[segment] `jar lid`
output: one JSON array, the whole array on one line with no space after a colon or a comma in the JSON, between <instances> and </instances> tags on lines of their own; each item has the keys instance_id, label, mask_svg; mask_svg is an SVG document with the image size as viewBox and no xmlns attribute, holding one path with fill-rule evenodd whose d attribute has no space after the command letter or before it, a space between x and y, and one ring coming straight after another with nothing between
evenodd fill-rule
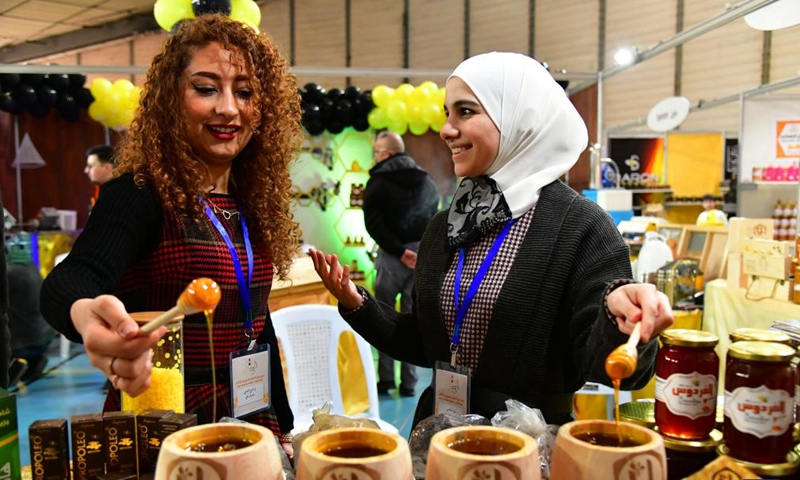
<instances>
[{"instance_id":1,"label":"jar lid","mask_svg":"<svg viewBox=\"0 0 800 480\"><path fill-rule=\"evenodd\" d=\"M681 439L662 434L661 435L664 442L665 448L678 451L695 452L710 452L715 450L722 443L723 435L721 431L713 429L706 438L700 439ZM656 431L659 431L656 426Z\"/></svg>"},{"instance_id":2,"label":"jar lid","mask_svg":"<svg viewBox=\"0 0 800 480\"><path fill-rule=\"evenodd\" d=\"M654 428L656 424L654 416L654 400L644 400L625 403L619 405L619 413L620 421L624 421L649 428Z\"/></svg>"},{"instance_id":3,"label":"jar lid","mask_svg":"<svg viewBox=\"0 0 800 480\"><path fill-rule=\"evenodd\" d=\"M745 341L762 341L779 343L788 345L791 340L787 333L767 329L749 328L740 328L733 331L730 335L730 339L732 342Z\"/></svg>"},{"instance_id":4,"label":"jar lid","mask_svg":"<svg viewBox=\"0 0 800 480\"><path fill-rule=\"evenodd\" d=\"M746 360L770 362L787 362L791 360L795 352L793 348L779 343L754 341L740 341L729 345L728 353L731 357Z\"/></svg>"},{"instance_id":5,"label":"jar lid","mask_svg":"<svg viewBox=\"0 0 800 480\"><path fill-rule=\"evenodd\" d=\"M728 447L722 443L717 449L717 454L729 456L733 461L749 470L755 474L766 478L777 477L784 477L796 473L800 467L800 456L795 451L791 451L787 454L785 462L774 464L764 464L745 461L730 456Z\"/></svg>"},{"instance_id":6,"label":"jar lid","mask_svg":"<svg viewBox=\"0 0 800 480\"><path fill-rule=\"evenodd\" d=\"M717 345L718 341L718 337L712 333L700 330L688 329L667 329L661 333L661 339L663 343L671 345L691 347L712 347Z\"/></svg>"}]
</instances>

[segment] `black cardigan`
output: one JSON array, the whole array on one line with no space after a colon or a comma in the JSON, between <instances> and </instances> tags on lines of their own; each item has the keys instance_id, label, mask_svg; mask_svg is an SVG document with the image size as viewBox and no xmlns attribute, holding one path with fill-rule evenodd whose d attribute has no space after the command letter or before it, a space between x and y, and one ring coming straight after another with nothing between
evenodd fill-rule
<instances>
[{"instance_id":1,"label":"black cardigan","mask_svg":"<svg viewBox=\"0 0 800 480\"><path fill-rule=\"evenodd\" d=\"M472 405L481 405L480 392L486 390L513 397L541 407L548 418L549 399L568 397L587 381L610 384L603 364L609 353L628 339L602 309L602 297L609 283L616 279L632 277L628 249L608 214L597 205L558 181L543 188L529 229L497 299L478 365L472 375ZM343 313L347 321L376 348L399 360L431 368L436 360L449 361L450 336L441 317L440 290L454 252L446 246L447 211L442 211L431 221L421 242L415 275L413 313L401 314L369 297L364 306L352 314ZM623 382L623 389L642 388L653 375L657 341L639 346L639 361L635 375ZM429 388L423 395L417 408L415 423L433 413L433 399ZM551 414L549 421L557 423L567 420L563 415ZM494 412L479 409L472 410L490 417Z\"/></svg>"}]
</instances>

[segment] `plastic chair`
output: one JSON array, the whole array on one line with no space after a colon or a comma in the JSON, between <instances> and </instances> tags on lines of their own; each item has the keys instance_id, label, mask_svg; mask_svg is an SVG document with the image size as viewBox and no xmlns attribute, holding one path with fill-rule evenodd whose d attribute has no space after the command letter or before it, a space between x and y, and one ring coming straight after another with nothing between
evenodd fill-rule
<instances>
[{"instance_id":1,"label":"plastic chair","mask_svg":"<svg viewBox=\"0 0 800 480\"><path fill-rule=\"evenodd\" d=\"M69 356L71 342L63 335L59 335L59 353L61 358L68 358ZM54 267L63 261L67 257L68 253L61 253L56 256L54 260Z\"/></svg>"},{"instance_id":2,"label":"plastic chair","mask_svg":"<svg viewBox=\"0 0 800 480\"><path fill-rule=\"evenodd\" d=\"M375 369L371 346L342 319L336 307L328 305L299 305L286 307L271 313L274 326L284 358L284 373L286 377L289 402L295 417L295 433L307 431L312 423L312 410L320 407L327 401L332 402L331 413L346 415L343 408L342 389L348 387L340 384L338 368L339 338L345 332L351 332L355 337L366 383L369 406L368 411L350 417L365 417L376 421L382 430L397 433L399 429L380 418Z\"/></svg>"}]
</instances>

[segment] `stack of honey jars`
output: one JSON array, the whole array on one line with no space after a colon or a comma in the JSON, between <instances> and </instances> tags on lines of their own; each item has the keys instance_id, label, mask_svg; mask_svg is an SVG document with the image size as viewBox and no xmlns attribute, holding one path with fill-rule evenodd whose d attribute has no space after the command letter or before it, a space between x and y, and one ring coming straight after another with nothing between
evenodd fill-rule
<instances>
[{"instance_id":1,"label":"stack of honey jars","mask_svg":"<svg viewBox=\"0 0 800 480\"><path fill-rule=\"evenodd\" d=\"M795 392L797 381L797 371L791 363L796 350L788 345L790 338L784 333L767 330L749 329L739 329L731 335L732 342L726 356L723 443L718 449L718 453L727 455L756 474L770 478L793 478L800 467L800 457L793 450L793 438L795 411Z\"/></svg>"},{"instance_id":2,"label":"stack of honey jars","mask_svg":"<svg viewBox=\"0 0 800 480\"><path fill-rule=\"evenodd\" d=\"M722 433L715 428L717 408L717 390L719 367L719 359L714 349L719 339L711 333L697 330L669 329L661 334L662 347L659 352L656 363L655 412L656 427L663 437L667 455L669 479L682 479L700 470L716 457L716 450L722 439Z\"/></svg>"}]
</instances>

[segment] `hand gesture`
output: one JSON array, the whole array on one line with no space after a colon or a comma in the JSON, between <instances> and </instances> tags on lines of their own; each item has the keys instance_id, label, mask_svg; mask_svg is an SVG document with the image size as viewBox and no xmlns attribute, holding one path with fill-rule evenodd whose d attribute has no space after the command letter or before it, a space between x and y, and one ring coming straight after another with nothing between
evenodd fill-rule
<instances>
[{"instance_id":1,"label":"hand gesture","mask_svg":"<svg viewBox=\"0 0 800 480\"><path fill-rule=\"evenodd\" d=\"M114 296L103 295L92 299L80 299L73 303L70 314L74 325L83 338L84 346L91 364L105 373L114 387L123 391L134 397L144 392L150 386L152 365L150 350L166 332L165 327L161 327L147 336L138 337L138 324L130 317L121 301Z\"/></svg>"},{"instance_id":2,"label":"hand gesture","mask_svg":"<svg viewBox=\"0 0 800 480\"><path fill-rule=\"evenodd\" d=\"M406 249L400 258L401 262L410 269L414 269L416 265L417 259L417 253L409 249Z\"/></svg>"},{"instance_id":3,"label":"hand gesture","mask_svg":"<svg viewBox=\"0 0 800 480\"><path fill-rule=\"evenodd\" d=\"M611 314L615 316L620 331L627 334L632 332L635 323L641 322L641 338L643 342L647 342L674 323L674 319L668 299L664 293L660 292L651 283L623 285L610 293L607 299L607 305Z\"/></svg>"},{"instance_id":4,"label":"hand gesture","mask_svg":"<svg viewBox=\"0 0 800 480\"><path fill-rule=\"evenodd\" d=\"M362 304L363 300L355 285L350 281L349 274L350 276L349 266L342 267L338 261L337 256L332 254L326 255L319 250L309 249L309 254L312 258L315 269L327 290L336 297L342 307L346 310L353 310L357 308Z\"/></svg>"}]
</instances>

